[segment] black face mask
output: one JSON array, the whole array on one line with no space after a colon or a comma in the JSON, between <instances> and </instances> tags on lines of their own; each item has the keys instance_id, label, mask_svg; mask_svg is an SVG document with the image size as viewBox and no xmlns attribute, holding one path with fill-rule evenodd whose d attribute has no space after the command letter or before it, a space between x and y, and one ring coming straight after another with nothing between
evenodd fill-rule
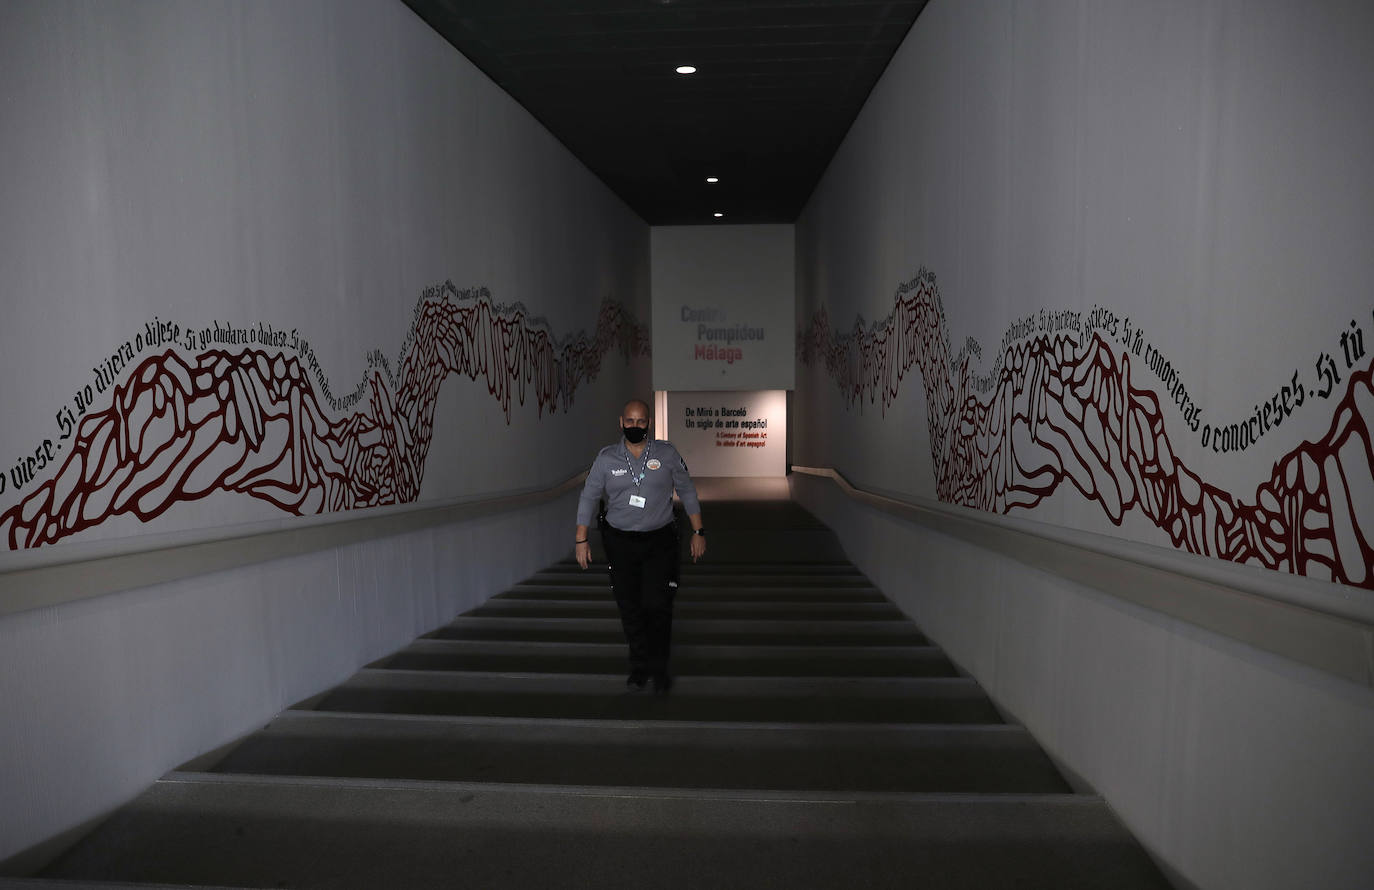
<instances>
[{"instance_id":1,"label":"black face mask","mask_svg":"<svg viewBox=\"0 0 1374 890\"><path fill-rule=\"evenodd\" d=\"M647 428L637 427L623 427L622 431L626 440L632 444L638 444L646 438L648 432Z\"/></svg>"}]
</instances>

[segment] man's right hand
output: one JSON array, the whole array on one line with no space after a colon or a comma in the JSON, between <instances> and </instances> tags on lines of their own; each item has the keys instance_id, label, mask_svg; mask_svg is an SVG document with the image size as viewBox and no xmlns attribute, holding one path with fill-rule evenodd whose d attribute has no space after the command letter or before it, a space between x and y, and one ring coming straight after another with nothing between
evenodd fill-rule
<instances>
[{"instance_id":1,"label":"man's right hand","mask_svg":"<svg viewBox=\"0 0 1374 890\"><path fill-rule=\"evenodd\" d=\"M583 570L587 569L591 561L591 550L589 542L585 542L575 543L575 554L577 562Z\"/></svg>"}]
</instances>

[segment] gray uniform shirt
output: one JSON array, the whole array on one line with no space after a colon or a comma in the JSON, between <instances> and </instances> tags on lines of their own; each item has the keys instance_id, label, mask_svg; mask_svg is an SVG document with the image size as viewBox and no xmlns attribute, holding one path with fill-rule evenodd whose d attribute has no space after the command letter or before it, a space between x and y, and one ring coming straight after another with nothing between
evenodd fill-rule
<instances>
[{"instance_id":1,"label":"gray uniform shirt","mask_svg":"<svg viewBox=\"0 0 1374 890\"><path fill-rule=\"evenodd\" d=\"M580 497L576 524L591 526L596 515L598 502L604 494L607 500L607 520L613 527L625 531L654 531L672 521L672 496L675 489L688 515L700 513L698 497L684 461L671 443L665 440L649 440L639 459L632 457L623 439L617 443L603 448L593 462ZM644 497L644 507L638 507L631 503L631 496Z\"/></svg>"}]
</instances>

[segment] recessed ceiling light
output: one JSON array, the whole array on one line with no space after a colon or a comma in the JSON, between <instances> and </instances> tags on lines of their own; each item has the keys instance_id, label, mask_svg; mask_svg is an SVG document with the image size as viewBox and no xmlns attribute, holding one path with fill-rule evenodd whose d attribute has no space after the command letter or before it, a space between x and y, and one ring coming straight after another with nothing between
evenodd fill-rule
<instances>
[{"instance_id":1,"label":"recessed ceiling light","mask_svg":"<svg viewBox=\"0 0 1374 890\"><path fill-rule=\"evenodd\" d=\"M712 215L716 218L721 218L725 215L721 212L717 212Z\"/></svg>"},{"instance_id":2,"label":"recessed ceiling light","mask_svg":"<svg viewBox=\"0 0 1374 890\"><path fill-rule=\"evenodd\" d=\"M715 183L719 182L719 178L714 176L708 176L705 181L708 183Z\"/></svg>"},{"instance_id":3,"label":"recessed ceiling light","mask_svg":"<svg viewBox=\"0 0 1374 890\"><path fill-rule=\"evenodd\" d=\"M684 65L676 68L676 73L685 75L697 73L696 67L689 65Z\"/></svg>"}]
</instances>

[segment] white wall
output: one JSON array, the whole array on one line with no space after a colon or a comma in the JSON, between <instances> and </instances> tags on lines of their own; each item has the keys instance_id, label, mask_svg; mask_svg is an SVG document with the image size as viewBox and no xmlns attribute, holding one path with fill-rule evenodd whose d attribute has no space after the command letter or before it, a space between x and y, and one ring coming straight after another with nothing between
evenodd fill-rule
<instances>
[{"instance_id":1,"label":"white wall","mask_svg":"<svg viewBox=\"0 0 1374 890\"><path fill-rule=\"evenodd\" d=\"M636 362L632 387L618 342L593 368L614 380L598 386L570 371L568 383L504 365L502 324L521 333L516 344L545 334L555 345L596 333L603 299L625 307L648 339L648 228L522 109L404 6L393 0L274 2L40 2L23 0L0 7L0 98L7 133L0 143L0 254L7 318L0 332L0 456L14 460L50 444L54 461L23 487L10 478L0 493L0 517L32 497L96 430L64 439L60 415L70 409L78 424L119 406L93 370L127 343L134 363L168 350L194 366L216 347L235 355L252 350L299 361L322 417L272 400L267 390L285 378L230 379L235 394L208 400L216 410L267 412L266 447L359 416L365 431L331 430L334 449L364 455L342 472L351 479L403 461L422 482L403 502L433 502L554 485L578 470L602 438L587 430L586 417L612 415L627 389L647 389L647 362ZM118 494L99 492L116 505L112 516L58 543L275 520L282 510L226 481L201 498L197 489L136 515ZM477 324L428 330L418 343L408 340L425 289L446 282L491 293ZM286 346L184 344L185 333L218 327L257 331L259 325L292 335ZM437 347L458 369L431 381L400 381L403 359ZM175 459L143 442L139 485L161 486ZM182 345L140 343L146 324L174 323L183 331ZM201 469L244 457L227 443ZM88 385L95 397L83 420L74 399ZM373 426L399 443L392 449L368 441ZM323 383L337 399L364 388L354 405L330 404ZM449 298L454 313L471 310L477 300ZM113 385L127 387L134 368L122 366ZM166 400L174 400L178 375L168 374ZM558 389L552 404L536 404L540 392ZM143 423L137 406L121 423ZM266 474L286 479L284 464ZM363 500L354 489L342 506Z\"/></svg>"},{"instance_id":2,"label":"white wall","mask_svg":"<svg viewBox=\"0 0 1374 890\"><path fill-rule=\"evenodd\" d=\"M735 390L792 389L794 382L794 231L791 225L735 225L727 226L659 226L652 228L653 376L655 390Z\"/></svg>"},{"instance_id":3,"label":"white wall","mask_svg":"<svg viewBox=\"0 0 1374 890\"><path fill-rule=\"evenodd\" d=\"M794 464L837 468L859 488L1027 517L1073 533L1096 533L1263 568L1282 584L1296 572L1332 585L1343 597L1368 599L1374 586L1371 353L1374 324L1374 185L1363 159L1374 152L1374 129L1360 85L1374 81L1374 7L1356 3L1205 2L1004 4L987 0L932 0L877 86L797 224L798 324L803 349L793 407ZM851 555L1072 769L1090 778L1146 845L1188 881L1210 888L1360 887L1374 869L1354 827L1370 818L1369 772L1357 752L1370 746L1370 689L1320 675L978 549L832 505L821 516L844 533ZM1291 388L1282 424L1251 417ZM1246 439L1218 446L1233 425Z\"/></svg>"},{"instance_id":4,"label":"white wall","mask_svg":"<svg viewBox=\"0 0 1374 890\"><path fill-rule=\"evenodd\" d=\"M1028 510L1041 521L1374 588L1374 496L1369 408L1371 349L1347 350L1352 334L1374 345L1374 184L1362 160L1374 151L1374 128L1360 86L1374 78L1374 7L1359 3L1131 2L1015 4L935 0L926 8L867 103L798 222L798 321L808 333L824 311L830 352L799 369L797 463L839 466L856 485L938 497L1000 512ZM1252 424L1257 408L1285 401L1292 413ZM1341 381L1330 388L1317 367L1330 358ZM967 400L998 409L964 417ZM1225 447L1233 424L1245 439Z\"/></svg>"},{"instance_id":5,"label":"white wall","mask_svg":"<svg viewBox=\"0 0 1374 890\"><path fill-rule=\"evenodd\" d=\"M0 456L44 456L31 479L0 465L0 572L92 554L135 554L183 535L195 539L272 530L294 515L266 497L302 494L299 513L331 512L373 504L430 506L548 488L585 469L626 395L648 391L648 228L537 123L401 4L391 0L20 2L0 4L0 294ZM167 769L242 732L565 553L575 505L567 497L544 506L0 617L0 859L120 804ZM287 345L190 341L150 344L140 338L154 321L194 330L270 328L296 335ZM504 364L503 337L553 353L581 346L590 371ZM604 355L585 352L600 330L618 334ZM110 380L97 369L123 350ZM28 536L38 515L53 536ZM455 289L423 298L425 289L449 281ZM91 385L92 403L74 403Z\"/></svg>"},{"instance_id":6,"label":"white wall","mask_svg":"<svg viewBox=\"0 0 1374 890\"><path fill-rule=\"evenodd\" d=\"M1374 820L1374 689L1307 668L997 553L854 503L832 481L792 475L793 495L839 534L847 555L1006 710L1024 725L1056 760L1098 792L1180 887L1237 890L1302 887L1365 889L1374 866L1365 828Z\"/></svg>"},{"instance_id":7,"label":"white wall","mask_svg":"<svg viewBox=\"0 0 1374 890\"><path fill-rule=\"evenodd\" d=\"M7 716L0 723L0 860L108 812L181 763L258 728L284 708L348 678L358 667L392 652L568 552L567 535L577 506L575 493L543 505L483 519L314 552L127 592L0 616L0 701Z\"/></svg>"}]
</instances>

